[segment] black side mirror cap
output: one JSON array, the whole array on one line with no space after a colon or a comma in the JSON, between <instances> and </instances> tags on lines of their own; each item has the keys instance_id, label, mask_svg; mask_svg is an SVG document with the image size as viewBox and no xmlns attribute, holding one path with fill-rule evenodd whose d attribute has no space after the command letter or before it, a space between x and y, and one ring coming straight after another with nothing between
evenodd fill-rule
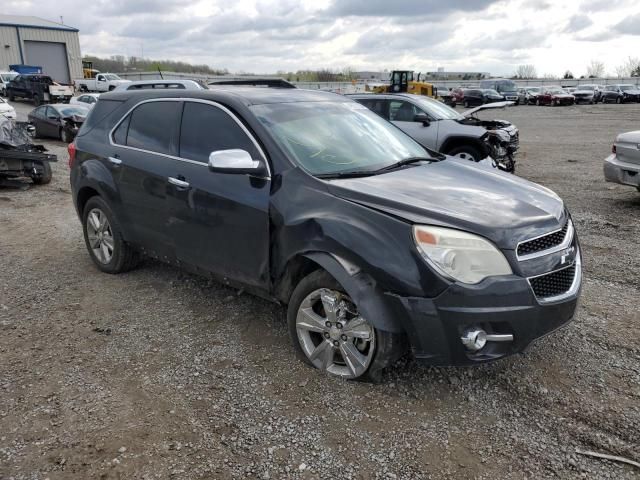
<instances>
[{"instance_id":1,"label":"black side mirror cap","mask_svg":"<svg viewBox=\"0 0 640 480\"><path fill-rule=\"evenodd\" d=\"M430 121L427 115L425 114L417 114L416 116L415 114L413 121L422 123L424 126L428 126L430 125Z\"/></svg>"}]
</instances>

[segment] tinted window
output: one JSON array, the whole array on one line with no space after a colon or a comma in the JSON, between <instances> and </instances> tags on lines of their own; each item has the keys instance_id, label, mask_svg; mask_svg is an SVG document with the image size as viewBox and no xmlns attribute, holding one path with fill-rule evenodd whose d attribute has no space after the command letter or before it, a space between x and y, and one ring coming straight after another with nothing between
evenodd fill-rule
<instances>
[{"instance_id":1,"label":"tinted window","mask_svg":"<svg viewBox=\"0 0 640 480\"><path fill-rule=\"evenodd\" d=\"M180 117L181 102L169 101L144 103L132 111L126 145L133 147L160 153L173 155L177 154L176 141L176 135Z\"/></svg>"},{"instance_id":2,"label":"tinted window","mask_svg":"<svg viewBox=\"0 0 640 480\"><path fill-rule=\"evenodd\" d=\"M185 102L180 137L180 157L207 163L211 152L220 150L233 149L240 149L248 151L254 159L261 158L255 146L245 132L229 115L219 108L207 104L191 102Z\"/></svg>"},{"instance_id":3,"label":"tinted window","mask_svg":"<svg viewBox=\"0 0 640 480\"><path fill-rule=\"evenodd\" d=\"M121 122L117 129L114 132L113 137L113 141L117 144L126 145L127 137L128 130L131 116L129 114L125 119L125 120Z\"/></svg>"},{"instance_id":4,"label":"tinted window","mask_svg":"<svg viewBox=\"0 0 640 480\"><path fill-rule=\"evenodd\" d=\"M50 117L59 118L60 115L59 114L56 110L51 107L46 107L45 115L48 119Z\"/></svg>"},{"instance_id":5,"label":"tinted window","mask_svg":"<svg viewBox=\"0 0 640 480\"><path fill-rule=\"evenodd\" d=\"M384 118L388 118L388 109L384 107L386 107L387 101L380 99L358 99L357 101Z\"/></svg>"},{"instance_id":6,"label":"tinted window","mask_svg":"<svg viewBox=\"0 0 640 480\"><path fill-rule=\"evenodd\" d=\"M99 101L85 120L81 129L78 134L78 136L82 136L91 130L96 125L103 120L117 108L122 105L122 101L106 100ZM117 121L124 112L117 117L119 118L112 120ZM109 129L112 128L113 124L109 125Z\"/></svg>"},{"instance_id":7,"label":"tinted window","mask_svg":"<svg viewBox=\"0 0 640 480\"><path fill-rule=\"evenodd\" d=\"M45 110L49 107L40 106L42 107L38 107L33 113L33 115L39 118L45 118Z\"/></svg>"},{"instance_id":8,"label":"tinted window","mask_svg":"<svg viewBox=\"0 0 640 480\"><path fill-rule=\"evenodd\" d=\"M389 115L391 121L396 121L413 122L415 115L421 114L425 113L414 105L406 101L394 101L389 101Z\"/></svg>"}]
</instances>

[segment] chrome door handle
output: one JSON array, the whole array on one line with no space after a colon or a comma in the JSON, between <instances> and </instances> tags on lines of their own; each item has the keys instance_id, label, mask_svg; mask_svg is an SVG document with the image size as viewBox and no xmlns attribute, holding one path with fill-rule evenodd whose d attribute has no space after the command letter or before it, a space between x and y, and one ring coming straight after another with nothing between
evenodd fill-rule
<instances>
[{"instance_id":1,"label":"chrome door handle","mask_svg":"<svg viewBox=\"0 0 640 480\"><path fill-rule=\"evenodd\" d=\"M172 177L168 177L168 182L171 184L176 186L180 188L185 188L185 189L190 187L190 185L188 182Z\"/></svg>"},{"instance_id":2,"label":"chrome door handle","mask_svg":"<svg viewBox=\"0 0 640 480\"><path fill-rule=\"evenodd\" d=\"M115 165L119 165L122 164L122 160L118 158L112 157L108 157L108 159L111 163Z\"/></svg>"}]
</instances>

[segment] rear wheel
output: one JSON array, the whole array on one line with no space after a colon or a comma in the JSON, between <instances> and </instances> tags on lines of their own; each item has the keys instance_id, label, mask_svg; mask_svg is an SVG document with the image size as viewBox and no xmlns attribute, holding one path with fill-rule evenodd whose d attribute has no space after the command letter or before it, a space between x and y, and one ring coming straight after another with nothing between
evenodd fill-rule
<instances>
[{"instance_id":1,"label":"rear wheel","mask_svg":"<svg viewBox=\"0 0 640 480\"><path fill-rule=\"evenodd\" d=\"M357 306L335 279L324 270L317 270L303 279L294 290L289 303L287 315L290 335L297 354L302 361L331 375L347 379L379 380L381 371L384 367L404 353L403 343L399 341L400 336L375 329L371 323L359 313Z\"/></svg>"},{"instance_id":2,"label":"rear wheel","mask_svg":"<svg viewBox=\"0 0 640 480\"><path fill-rule=\"evenodd\" d=\"M87 201L83 213L83 230L85 242L91 258L96 266L103 272L113 274L125 272L135 267L138 261L138 254L123 238L119 223L108 204L100 196L94 196Z\"/></svg>"},{"instance_id":3,"label":"rear wheel","mask_svg":"<svg viewBox=\"0 0 640 480\"><path fill-rule=\"evenodd\" d=\"M51 166L49 162L43 162L42 164L43 170L42 174L34 175L31 177L34 184L38 185L42 185L50 183L52 178L52 171Z\"/></svg>"}]
</instances>

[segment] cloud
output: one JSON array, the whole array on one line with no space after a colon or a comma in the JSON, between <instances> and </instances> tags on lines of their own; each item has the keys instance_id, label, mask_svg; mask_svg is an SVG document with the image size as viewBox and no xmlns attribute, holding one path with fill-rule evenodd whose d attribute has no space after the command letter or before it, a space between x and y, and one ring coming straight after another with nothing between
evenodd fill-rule
<instances>
[{"instance_id":1,"label":"cloud","mask_svg":"<svg viewBox=\"0 0 640 480\"><path fill-rule=\"evenodd\" d=\"M617 24L614 28L617 32L624 34L633 35L640 35L640 14L636 14L638 15L628 17Z\"/></svg>"},{"instance_id":2,"label":"cloud","mask_svg":"<svg viewBox=\"0 0 640 480\"><path fill-rule=\"evenodd\" d=\"M475 0L471 1L465 0L391 0L335 0L327 12L335 16L352 16L369 17L373 16L384 17L432 17L446 15L456 11L474 12L481 11L498 2L498 0Z\"/></svg>"},{"instance_id":3,"label":"cloud","mask_svg":"<svg viewBox=\"0 0 640 480\"><path fill-rule=\"evenodd\" d=\"M575 15L570 18L568 23L563 31L567 33L571 33L580 31L592 25L593 21L586 15L578 14L580 15Z\"/></svg>"}]
</instances>

